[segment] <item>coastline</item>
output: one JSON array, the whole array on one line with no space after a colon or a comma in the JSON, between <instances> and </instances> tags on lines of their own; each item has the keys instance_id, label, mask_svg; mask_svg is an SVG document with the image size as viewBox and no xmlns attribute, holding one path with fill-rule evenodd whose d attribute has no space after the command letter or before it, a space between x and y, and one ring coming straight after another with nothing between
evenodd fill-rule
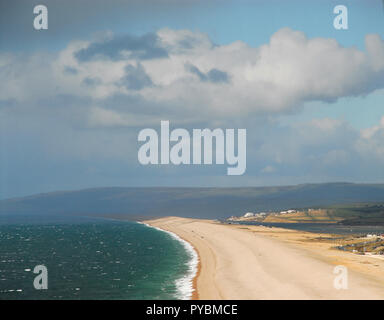
<instances>
[{"instance_id":1,"label":"coastline","mask_svg":"<svg viewBox=\"0 0 384 320\"><path fill-rule=\"evenodd\" d=\"M201 270L200 255L199 257L199 261L197 267L197 271L195 277L194 276L192 284L193 288L193 292L192 295L191 300L199 300L199 296L197 288L197 280L199 277ZM199 255L198 251L195 249L198 255Z\"/></svg>"},{"instance_id":2,"label":"coastline","mask_svg":"<svg viewBox=\"0 0 384 320\"><path fill-rule=\"evenodd\" d=\"M150 225L176 234L193 246L199 257L198 269L193 280L193 299L219 300L224 299L359 299L384 299L384 275L380 273L384 266L384 261L366 256L362 256L331 249L333 243L317 239L321 236L311 233L284 229L255 226L245 226L225 225L209 220L205 220L171 217L143 221ZM338 290L334 288L333 283L335 277L333 270L336 265L342 265L348 267L349 286L348 290Z\"/></svg>"},{"instance_id":3,"label":"coastline","mask_svg":"<svg viewBox=\"0 0 384 320\"><path fill-rule=\"evenodd\" d=\"M185 298L185 294L182 290L183 283L179 283L186 279L188 283L191 287L191 291L188 295L189 300L198 300L197 285L197 278L199 274L200 270L200 257L198 252L191 243L177 234L173 232L159 227L150 223L150 221L138 221L136 222L151 228L153 228L171 235L171 237L178 241L183 245L187 252L189 252L191 256L190 261L189 267L189 271L191 274L184 277L176 280L176 286L180 292L181 295L183 295L183 299Z\"/></svg>"}]
</instances>

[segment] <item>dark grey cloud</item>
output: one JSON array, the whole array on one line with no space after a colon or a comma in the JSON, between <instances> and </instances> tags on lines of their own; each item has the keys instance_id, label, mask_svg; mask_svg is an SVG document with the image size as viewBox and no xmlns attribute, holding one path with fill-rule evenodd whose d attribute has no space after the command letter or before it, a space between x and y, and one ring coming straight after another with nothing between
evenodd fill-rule
<instances>
[{"instance_id":1,"label":"dark grey cloud","mask_svg":"<svg viewBox=\"0 0 384 320\"><path fill-rule=\"evenodd\" d=\"M215 69L211 69L207 74L209 81L214 82L229 82L229 77L227 73L226 72L213 68Z\"/></svg>"},{"instance_id":2,"label":"dark grey cloud","mask_svg":"<svg viewBox=\"0 0 384 320\"><path fill-rule=\"evenodd\" d=\"M142 36L134 36L130 35L118 36L112 38L104 41L91 43L87 48L80 50L75 53L75 57L82 62L91 60L97 58L107 58L115 61L117 60L126 59L128 54L128 58L147 60L145 59L163 58L168 57L167 51L163 48L161 46L157 35L153 33L149 33Z\"/></svg>"},{"instance_id":3,"label":"dark grey cloud","mask_svg":"<svg viewBox=\"0 0 384 320\"><path fill-rule=\"evenodd\" d=\"M100 79L98 78L94 78L89 77L85 78L82 82L84 85L91 86L95 86L102 83Z\"/></svg>"},{"instance_id":4,"label":"dark grey cloud","mask_svg":"<svg viewBox=\"0 0 384 320\"><path fill-rule=\"evenodd\" d=\"M151 79L145 71L142 65L140 63L136 66L129 65L125 67L125 74L123 78L121 79L120 84L124 86L129 89L135 90L139 90L145 87L152 86L153 84Z\"/></svg>"},{"instance_id":5,"label":"dark grey cloud","mask_svg":"<svg viewBox=\"0 0 384 320\"><path fill-rule=\"evenodd\" d=\"M64 71L65 73L74 75L78 74L78 70L75 68L69 66L65 66Z\"/></svg>"},{"instance_id":6,"label":"dark grey cloud","mask_svg":"<svg viewBox=\"0 0 384 320\"><path fill-rule=\"evenodd\" d=\"M189 63L188 62L185 66L186 70L196 75L197 75L200 80L205 82L220 83L228 83L229 81L229 76L226 72L219 70L215 68L212 69L206 73L204 73L201 71L195 66Z\"/></svg>"}]
</instances>

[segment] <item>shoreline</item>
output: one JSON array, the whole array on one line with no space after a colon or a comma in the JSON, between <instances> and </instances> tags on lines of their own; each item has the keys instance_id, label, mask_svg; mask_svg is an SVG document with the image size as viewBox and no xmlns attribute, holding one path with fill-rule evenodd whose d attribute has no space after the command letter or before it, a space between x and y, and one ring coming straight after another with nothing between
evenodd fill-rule
<instances>
[{"instance_id":1,"label":"shoreline","mask_svg":"<svg viewBox=\"0 0 384 320\"><path fill-rule=\"evenodd\" d=\"M193 280L193 289L192 300L204 299L209 300L234 299L317 299L384 299L384 275L380 273L384 266L383 260L353 254L331 249L332 243L321 239L325 234L318 234L278 228L268 228L257 226L225 225L209 220L192 219L175 217L167 217L143 221L150 225L176 234L182 239L192 245L198 256L198 264L197 271ZM350 286L349 290L335 290L333 282L335 276L333 272L336 265L342 265L347 266Z\"/></svg>"},{"instance_id":2,"label":"shoreline","mask_svg":"<svg viewBox=\"0 0 384 320\"><path fill-rule=\"evenodd\" d=\"M192 256L190 262L189 268L192 268L192 279L188 280L191 285L191 289L190 300L198 300L199 298L197 291L197 279L200 272L200 258L198 250L194 247L192 243L175 233L171 231L167 230L151 224L150 221L137 221L137 223L143 224L147 226L169 234L176 240L182 243L187 252L192 252ZM177 285L177 281L184 279L182 278L176 280L176 287ZM192 261L196 258L196 262Z\"/></svg>"},{"instance_id":3,"label":"shoreline","mask_svg":"<svg viewBox=\"0 0 384 320\"><path fill-rule=\"evenodd\" d=\"M194 247L192 243L185 239L180 236L177 236L180 238L191 246L195 252L197 256L197 260L196 271L193 277L192 282L192 292L191 299L188 300L199 300L199 296L197 288L197 280L200 274L201 268L201 263L199 251ZM164 231L167 231L160 228L158 228Z\"/></svg>"}]
</instances>

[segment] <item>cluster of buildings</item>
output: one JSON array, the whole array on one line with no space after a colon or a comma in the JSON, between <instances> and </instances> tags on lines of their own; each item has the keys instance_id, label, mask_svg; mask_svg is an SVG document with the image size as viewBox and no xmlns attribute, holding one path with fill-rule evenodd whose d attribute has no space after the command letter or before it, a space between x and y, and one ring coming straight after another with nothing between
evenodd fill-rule
<instances>
[{"instance_id":1,"label":"cluster of buildings","mask_svg":"<svg viewBox=\"0 0 384 320\"><path fill-rule=\"evenodd\" d=\"M291 209L289 210L277 212L268 212L270 213L262 212L256 213L250 212L246 212L244 215L240 216L232 216L227 220L234 221L246 219L263 219L267 216L270 215L289 214L295 213L298 211L296 210Z\"/></svg>"},{"instance_id":2,"label":"cluster of buildings","mask_svg":"<svg viewBox=\"0 0 384 320\"><path fill-rule=\"evenodd\" d=\"M248 212L243 215L239 216L232 216L226 220L231 221L240 221L247 220L260 219L264 219L268 214L264 212L256 213L250 212Z\"/></svg>"},{"instance_id":3,"label":"cluster of buildings","mask_svg":"<svg viewBox=\"0 0 384 320\"><path fill-rule=\"evenodd\" d=\"M288 214L295 213L298 211L296 210L288 210L286 211L280 211L280 214Z\"/></svg>"},{"instance_id":4,"label":"cluster of buildings","mask_svg":"<svg viewBox=\"0 0 384 320\"><path fill-rule=\"evenodd\" d=\"M257 213L248 212L244 214L243 217L246 218L254 217L257 218L262 218L266 216L268 214L264 212L258 213Z\"/></svg>"},{"instance_id":5,"label":"cluster of buildings","mask_svg":"<svg viewBox=\"0 0 384 320\"><path fill-rule=\"evenodd\" d=\"M298 212L296 211L298 210L289 209L291 210L282 211L278 212L268 213L263 212L257 213L248 212L243 215L243 218L251 218L249 217L261 218L267 216L269 214L290 214Z\"/></svg>"}]
</instances>

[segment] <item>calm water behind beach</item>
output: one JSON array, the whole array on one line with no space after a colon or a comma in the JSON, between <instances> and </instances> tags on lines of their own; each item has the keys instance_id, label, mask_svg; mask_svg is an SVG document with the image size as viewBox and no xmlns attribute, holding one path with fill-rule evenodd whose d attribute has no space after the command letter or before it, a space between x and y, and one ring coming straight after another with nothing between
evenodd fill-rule
<instances>
[{"instance_id":1,"label":"calm water behind beach","mask_svg":"<svg viewBox=\"0 0 384 320\"><path fill-rule=\"evenodd\" d=\"M284 228L289 229L317 233L340 234L338 235L354 234L358 235L369 234L384 234L384 226L349 226L336 224L326 223L274 223L252 222L232 222L233 224L252 225L258 225L270 227Z\"/></svg>"}]
</instances>

